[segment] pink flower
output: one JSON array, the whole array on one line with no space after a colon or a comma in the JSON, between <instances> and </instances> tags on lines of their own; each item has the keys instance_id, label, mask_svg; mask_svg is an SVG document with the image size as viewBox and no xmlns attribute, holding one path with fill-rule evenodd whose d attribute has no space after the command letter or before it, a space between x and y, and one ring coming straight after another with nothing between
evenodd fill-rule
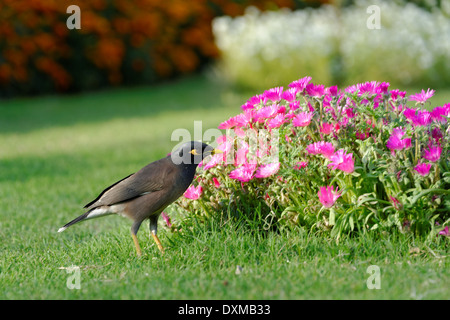
<instances>
[{"instance_id":1,"label":"pink flower","mask_svg":"<svg viewBox=\"0 0 450 320\"><path fill-rule=\"evenodd\" d=\"M435 127L432 131L432 138L434 139L436 143L440 143L439 142L443 137L443 135L441 131L438 127Z\"/></svg>"},{"instance_id":2,"label":"pink flower","mask_svg":"<svg viewBox=\"0 0 450 320\"><path fill-rule=\"evenodd\" d=\"M345 112L348 118L350 118L350 119L355 117L356 115L356 114L353 109L354 108L347 108L346 107Z\"/></svg>"},{"instance_id":3,"label":"pink flower","mask_svg":"<svg viewBox=\"0 0 450 320\"><path fill-rule=\"evenodd\" d=\"M283 105L279 105L278 108L277 113L280 114L284 114L286 111L286 107Z\"/></svg>"},{"instance_id":4,"label":"pink flower","mask_svg":"<svg viewBox=\"0 0 450 320\"><path fill-rule=\"evenodd\" d=\"M204 165L203 170L207 170L214 167L223 162L223 154L216 154L212 156L211 156L208 162ZM201 164L203 165L203 160Z\"/></svg>"},{"instance_id":5,"label":"pink flower","mask_svg":"<svg viewBox=\"0 0 450 320\"><path fill-rule=\"evenodd\" d=\"M350 86L349 86L344 89L346 93L347 92L350 93L354 93L359 90L357 85L352 85Z\"/></svg>"},{"instance_id":6,"label":"pink flower","mask_svg":"<svg viewBox=\"0 0 450 320\"><path fill-rule=\"evenodd\" d=\"M416 109L407 107L406 109L405 107L404 113L403 113L406 118L412 121L416 115L416 111L417 111Z\"/></svg>"},{"instance_id":7,"label":"pink flower","mask_svg":"<svg viewBox=\"0 0 450 320\"><path fill-rule=\"evenodd\" d=\"M279 128L284 122L284 114L279 114L273 118L269 120L268 119L267 126L269 128Z\"/></svg>"},{"instance_id":8,"label":"pink flower","mask_svg":"<svg viewBox=\"0 0 450 320\"><path fill-rule=\"evenodd\" d=\"M438 161L441 155L442 149L440 146L435 146L431 145L427 151L425 148L424 153L424 158L432 162L434 162Z\"/></svg>"},{"instance_id":9,"label":"pink flower","mask_svg":"<svg viewBox=\"0 0 450 320\"><path fill-rule=\"evenodd\" d=\"M270 118L276 115L278 112L280 106L275 104L272 104L272 105L265 107L262 108L257 111L255 115L255 120L258 121L263 122L268 118Z\"/></svg>"},{"instance_id":10,"label":"pink flower","mask_svg":"<svg viewBox=\"0 0 450 320\"><path fill-rule=\"evenodd\" d=\"M415 171L419 174L423 176L429 175L427 174L429 173L431 166L431 164L420 163L420 161L414 168Z\"/></svg>"},{"instance_id":11,"label":"pink flower","mask_svg":"<svg viewBox=\"0 0 450 320\"><path fill-rule=\"evenodd\" d=\"M437 106L439 107L436 107L432 110L431 115L432 120L442 123L446 123L447 119L445 117L447 114L447 108L446 108L442 106Z\"/></svg>"},{"instance_id":12,"label":"pink flower","mask_svg":"<svg viewBox=\"0 0 450 320\"><path fill-rule=\"evenodd\" d=\"M333 144L329 142L320 141L314 143L307 146L306 149L310 154L320 154L324 156L325 158L330 159L333 154L334 154L334 149L335 151Z\"/></svg>"},{"instance_id":13,"label":"pink flower","mask_svg":"<svg viewBox=\"0 0 450 320\"><path fill-rule=\"evenodd\" d=\"M167 226L167 227L171 228L172 225L170 217L164 212L162 212L161 215L165 222Z\"/></svg>"},{"instance_id":14,"label":"pink flower","mask_svg":"<svg viewBox=\"0 0 450 320\"><path fill-rule=\"evenodd\" d=\"M278 171L280 167L280 163L278 162L274 163L272 163L264 165L261 165L256 172L255 177L256 178L265 178L270 176L274 174Z\"/></svg>"},{"instance_id":15,"label":"pink flower","mask_svg":"<svg viewBox=\"0 0 450 320\"><path fill-rule=\"evenodd\" d=\"M328 166L332 168L333 168L333 170L339 169L347 173L352 173L354 170L354 161L352 158L353 153L346 154L346 152L344 149L340 149L333 155L330 157L331 162Z\"/></svg>"},{"instance_id":16,"label":"pink flower","mask_svg":"<svg viewBox=\"0 0 450 320\"><path fill-rule=\"evenodd\" d=\"M203 170L207 170L218 165L226 162L229 154L232 150L232 146L231 142L226 140L229 138L227 135L222 135L215 140L220 144L216 148L224 152L221 154L216 154L212 156L205 159L207 162L202 161L199 165L199 166L203 166Z\"/></svg>"},{"instance_id":17,"label":"pink flower","mask_svg":"<svg viewBox=\"0 0 450 320\"><path fill-rule=\"evenodd\" d=\"M247 155L249 151L249 146L246 142L242 141L240 141L240 146L237 151L236 153L235 166L242 164L246 164L247 162Z\"/></svg>"},{"instance_id":18,"label":"pink flower","mask_svg":"<svg viewBox=\"0 0 450 320\"><path fill-rule=\"evenodd\" d=\"M405 146L405 144L402 139L398 138L398 136L392 135L388 140L386 146L391 150L400 150L404 148Z\"/></svg>"},{"instance_id":19,"label":"pink flower","mask_svg":"<svg viewBox=\"0 0 450 320\"><path fill-rule=\"evenodd\" d=\"M203 189L199 184L198 188L193 185L192 185L185 191L184 196L189 199L195 200L199 199L203 191Z\"/></svg>"},{"instance_id":20,"label":"pink flower","mask_svg":"<svg viewBox=\"0 0 450 320\"><path fill-rule=\"evenodd\" d=\"M404 136L405 132L401 127L396 127L398 128L394 128L392 134L388 140L386 144L387 148L391 150L401 150L405 148L409 148L411 145L411 138L400 139Z\"/></svg>"},{"instance_id":21,"label":"pink flower","mask_svg":"<svg viewBox=\"0 0 450 320\"><path fill-rule=\"evenodd\" d=\"M246 135L245 131L241 128L236 127L236 128L233 129L233 130L237 137L242 138L246 137Z\"/></svg>"},{"instance_id":22,"label":"pink flower","mask_svg":"<svg viewBox=\"0 0 450 320\"><path fill-rule=\"evenodd\" d=\"M235 122L235 125L239 127L245 127L249 124L252 123L255 113L253 109L247 109L242 113L237 115L232 118ZM221 129L220 126L219 129Z\"/></svg>"},{"instance_id":23,"label":"pink flower","mask_svg":"<svg viewBox=\"0 0 450 320\"><path fill-rule=\"evenodd\" d=\"M265 97L262 93L261 95L256 95L250 98L245 104L240 107L245 111L245 110L252 109L257 105L261 104L263 105L265 104L267 99Z\"/></svg>"},{"instance_id":24,"label":"pink flower","mask_svg":"<svg viewBox=\"0 0 450 320\"><path fill-rule=\"evenodd\" d=\"M399 89L395 89L395 90L390 91L392 101L393 100L402 99L406 96L406 92L400 91Z\"/></svg>"},{"instance_id":25,"label":"pink flower","mask_svg":"<svg viewBox=\"0 0 450 320\"><path fill-rule=\"evenodd\" d=\"M393 150L400 150L404 148L404 142L402 142L402 138L401 140L397 135L391 135L386 144L387 148L391 150L393 156L394 154L395 156L395 151Z\"/></svg>"},{"instance_id":26,"label":"pink flower","mask_svg":"<svg viewBox=\"0 0 450 320\"><path fill-rule=\"evenodd\" d=\"M325 89L325 91L326 93L331 95L332 96L337 96L338 92L338 88L335 84L335 86L332 86Z\"/></svg>"},{"instance_id":27,"label":"pink flower","mask_svg":"<svg viewBox=\"0 0 450 320\"><path fill-rule=\"evenodd\" d=\"M315 154L321 154L321 148L323 144L325 144L324 140L319 142L316 142L312 144L309 144L306 148L309 154L317 155ZM333 152L334 154L334 149Z\"/></svg>"},{"instance_id":28,"label":"pink flower","mask_svg":"<svg viewBox=\"0 0 450 320\"><path fill-rule=\"evenodd\" d=\"M295 88L300 92L304 90L306 86L310 81L312 78L308 76L301 79L295 81L289 84L290 89L291 88Z\"/></svg>"},{"instance_id":29,"label":"pink flower","mask_svg":"<svg viewBox=\"0 0 450 320\"><path fill-rule=\"evenodd\" d=\"M364 140L368 138L371 135L364 133L360 132L356 132L355 134L356 138L360 140Z\"/></svg>"},{"instance_id":30,"label":"pink flower","mask_svg":"<svg viewBox=\"0 0 450 320\"><path fill-rule=\"evenodd\" d=\"M378 85L378 90L382 92L380 93L388 93L388 89L390 85L390 83L388 82L383 82Z\"/></svg>"},{"instance_id":31,"label":"pink flower","mask_svg":"<svg viewBox=\"0 0 450 320\"><path fill-rule=\"evenodd\" d=\"M398 137L398 138L402 138L404 136L405 132L406 131L401 128L401 127L397 127L393 129L392 135Z\"/></svg>"},{"instance_id":32,"label":"pink flower","mask_svg":"<svg viewBox=\"0 0 450 320\"><path fill-rule=\"evenodd\" d=\"M216 142L220 144L224 143L228 141L230 137L225 134L220 136L216 139Z\"/></svg>"},{"instance_id":33,"label":"pink flower","mask_svg":"<svg viewBox=\"0 0 450 320\"><path fill-rule=\"evenodd\" d=\"M277 101L280 100L281 96L281 95L283 92L283 87L278 87L274 88L267 90L263 93L264 97L273 101Z\"/></svg>"},{"instance_id":34,"label":"pink flower","mask_svg":"<svg viewBox=\"0 0 450 320\"><path fill-rule=\"evenodd\" d=\"M426 102L426 101L434 95L435 91L436 90L430 90L429 87L426 93L423 89L421 92L422 93L417 93L413 95L409 96L409 100L412 101L416 101L422 103Z\"/></svg>"},{"instance_id":35,"label":"pink flower","mask_svg":"<svg viewBox=\"0 0 450 320\"><path fill-rule=\"evenodd\" d=\"M243 165L229 173L229 177L233 179L238 180L242 182L247 182L251 180L253 178L254 172L256 168L256 164L243 164Z\"/></svg>"},{"instance_id":36,"label":"pink flower","mask_svg":"<svg viewBox=\"0 0 450 320\"><path fill-rule=\"evenodd\" d=\"M330 160L332 156L334 153L335 149L331 142L325 142L324 143L320 145L320 154L322 154L325 158Z\"/></svg>"},{"instance_id":37,"label":"pink flower","mask_svg":"<svg viewBox=\"0 0 450 320\"><path fill-rule=\"evenodd\" d=\"M309 125L311 121L313 114L314 113L308 112L302 112L300 113L294 117L292 122L294 126L299 127L304 127Z\"/></svg>"},{"instance_id":38,"label":"pink flower","mask_svg":"<svg viewBox=\"0 0 450 320\"><path fill-rule=\"evenodd\" d=\"M404 138L406 139L402 139L402 142L404 146L404 148L410 148L411 146L412 138Z\"/></svg>"},{"instance_id":39,"label":"pink flower","mask_svg":"<svg viewBox=\"0 0 450 320\"><path fill-rule=\"evenodd\" d=\"M347 117L342 117L342 119L337 123L343 128L347 126L349 122L349 118Z\"/></svg>"},{"instance_id":40,"label":"pink flower","mask_svg":"<svg viewBox=\"0 0 450 320\"><path fill-rule=\"evenodd\" d=\"M306 167L308 163L309 162L297 162L297 164L292 168L299 170Z\"/></svg>"},{"instance_id":41,"label":"pink flower","mask_svg":"<svg viewBox=\"0 0 450 320\"><path fill-rule=\"evenodd\" d=\"M221 185L217 178L213 177L213 182L215 187L218 188L221 186Z\"/></svg>"},{"instance_id":42,"label":"pink flower","mask_svg":"<svg viewBox=\"0 0 450 320\"><path fill-rule=\"evenodd\" d=\"M387 91L387 87L389 86L389 83L381 83L381 84L376 81L372 81L368 82L362 83L356 85L358 90L359 90L358 95L360 96L367 93L368 94L377 94L382 93Z\"/></svg>"},{"instance_id":43,"label":"pink flower","mask_svg":"<svg viewBox=\"0 0 450 320\"><path fill-rule=\"evenodd\" d=\"M291 102L295 101L298 90L297 88L289 88L289 89L283 92L281 96L281 98L287 101L287 102Z\"/></svg>"},{"instance_id":44,"label":"pink flower","mask_svg":"<svg viewBox=\"0 0 450 320\"><path fill-rule=\"evenodd\" d=\"M291 111L295 111L295 110L299 109L300 105L300 102L297 100L293 101L289 104L289 106Z\"/></svg>"},{"instance_id":45,"label":"pink flower","mask_svg":"<svg viewBox=\"0 0 450 320\"><path fill-rule=\"evenodd\" d=\"M226 140L222 141L224 142L219 142L219 138L218 141L219 145L218 145L217 149L221 150L225 154L231 151L232 147L232 143L230 141ZM221 154L216 154L219 155Z\"/></svg>"},{"instance_id":46,"label":"pink flower","mask_svg":"<svg viewBox=\"0 0 450 320\"><path fill-rule=\"evenodd\" d=\"M338 187L335 191L333 186L328 186L326 187L320 187L320 189L318 193L319 200L324 207L329 208L333 206L336 201L341 195L341 193L338 193Z\"/></svg>"},{"instance_id":47,"label":"pink flower","mask_svg":"<svg viewBox=\"0 0 450 320\"><path fill-rule=\"evenodd\" d=\"M232 118L229 119L221 123L218 127L220 129L228 129L233 128L237 123L233 116Z\"/></svg>"},{"instance_id":48,"label":"pink flower","mask_svg":"<svg viewBox=\"0 0 450 320\"><path fill-rule=\"evenodd\" d=\"M424 126L428 125L432 122L432 118L431 113L425 110L418 110L415 115L411 120L413 125L418 126Z\"/></svg>"},{"instance_id":49,"label":"pink flower","mask_svg":"<svg viewBox=\"0 0 450 320\"><path fill-rule=\"evenodd\" d=\"M311 83L306 86L306 93L311 96L320 97L322 97L325 93L325 86L323 85L315 85L312 83Z\"/></svg>"},{"instance_id":50,"label":"pink flower","mask_svg":"<svg viewBox=\"0 0 450 320\"><path fill-rule=\"evenodd\" d=\"M443 235L444 236L449 237L450 235L449 227L447 225L443 230L439 231L439 235Z\"/></svg>"},{"instance_id":51,"label":"pink flower","mask_svg":"<svg viewBox=\"0 0 450 320\"><path fill-rule=\"evenodd\" d=\"M247 103L244 103L241 107L242 110L253 109L255 106L249 103L249 102L245 102Z\"/></svg>"},{"instance_id":52,"label":"pink flower","mask_svg":"<svg viewBox=\"0 0 450 320\"><path fill-rule=\"evenodd\" d=\"M320 129L320 132L328 135L328 134L332 133L334 126L331 124L327 123L323 123Z\"/></svg>"}]
</instances>

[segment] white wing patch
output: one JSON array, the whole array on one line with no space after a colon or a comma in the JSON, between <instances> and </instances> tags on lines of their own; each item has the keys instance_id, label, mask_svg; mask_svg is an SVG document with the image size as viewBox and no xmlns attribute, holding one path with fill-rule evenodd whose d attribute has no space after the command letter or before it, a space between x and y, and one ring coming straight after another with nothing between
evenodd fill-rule
<instances>
[{"instance_id":1,"label":"white wing patch","mask_svg":"<svg viewBox=\"0 0 450 320\"><path fill-rule=\"evenodd\" d=\"M124 205L122 204L116 204L118 205L107 206L103 206L93 209L88 215L85 219L91 219L101 217L106 215L115 214L123 215Z\"/></svg>"}]
</instances>

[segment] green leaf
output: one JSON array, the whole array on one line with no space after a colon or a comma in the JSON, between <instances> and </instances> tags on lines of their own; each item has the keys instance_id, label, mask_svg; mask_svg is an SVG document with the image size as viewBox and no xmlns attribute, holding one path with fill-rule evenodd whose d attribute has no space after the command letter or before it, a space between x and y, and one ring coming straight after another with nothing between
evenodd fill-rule
<instances>
[{"instance_id":1,"label":"green leaf","mask_svg":"<svg viewBox=\"0 0 450 320\"><path fill-rule=\"evenodd\" d=\"M331 226L335 225L335 213L334 208L332 208L330 209L329 220L329 225Z\"/></svg>"},{"instance_id":2,"label":"green leaf","mask_svg":"<svg viewBox=\"0 0 450 320\"><path fill-rule=\"evenodd\" d=\"M354 229L354 221L352 216L350 216L349 218L349 222L352 232Z\"/></svg>"},{"instance_id":3,"label":"green leaf","mask_svg":"<svg viewBox=\"0 0 450 320\"><path fill-rule=\"evenodd\" d=\"M430 193L434 193L439 194L441 193L446 194L450 194L450 190L440 189L427 189L422 191L414 197L411 201L411 205L413 205L422 197Z\"/></svg>"}]
</instances>

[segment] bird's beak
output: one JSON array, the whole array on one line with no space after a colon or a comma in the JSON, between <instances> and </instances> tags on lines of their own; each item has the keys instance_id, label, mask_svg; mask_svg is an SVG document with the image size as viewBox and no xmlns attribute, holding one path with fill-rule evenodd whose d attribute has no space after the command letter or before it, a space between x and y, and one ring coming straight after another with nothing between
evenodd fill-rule
<instances>
[{"instance_id":1,"label":"bird's beak","mask_svg":"<svg viewBox=\"0 0 450 320\"><path fill-rule=\"evenodd\" d=\"M214 149L211 151L211 155L220 154L224 153L223 152L222 150L218 149Z\"/></svg>"},{"instance_id":2,"label":"bird's beak","mask_svg":"<svg viewBox=\"0 0 450 320\"><path fill-rule=\"evenodd\" d=\"M196 150L197 149L193 149L188 153L191 153L193 155L199 155Z\"/></svg>"}]
</instances>

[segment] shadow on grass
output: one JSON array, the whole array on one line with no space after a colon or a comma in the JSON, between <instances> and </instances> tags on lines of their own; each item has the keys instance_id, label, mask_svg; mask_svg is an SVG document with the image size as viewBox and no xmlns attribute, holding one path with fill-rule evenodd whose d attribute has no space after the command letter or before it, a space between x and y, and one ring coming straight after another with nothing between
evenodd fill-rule
<instances>
[{"instance_id":1,"label":"shadow on grass","mask_svg":"<svg viewBox=\"0 0 450 320\"><path fill-rule=\"evenodd\" d=\"M77 123L87 123L100 122L116 118L126 118L150 116L169 111L196 109L211 109L219 106L220 102L219 98L223 88L219 85L201 76L194 76L167 83L144 87L121 88L104 90L95 92L71 95L59 95L30 98L20 98L0 101L0 133L22 133L57 126L67 126Z\"/></svg>"}]
</instances>

